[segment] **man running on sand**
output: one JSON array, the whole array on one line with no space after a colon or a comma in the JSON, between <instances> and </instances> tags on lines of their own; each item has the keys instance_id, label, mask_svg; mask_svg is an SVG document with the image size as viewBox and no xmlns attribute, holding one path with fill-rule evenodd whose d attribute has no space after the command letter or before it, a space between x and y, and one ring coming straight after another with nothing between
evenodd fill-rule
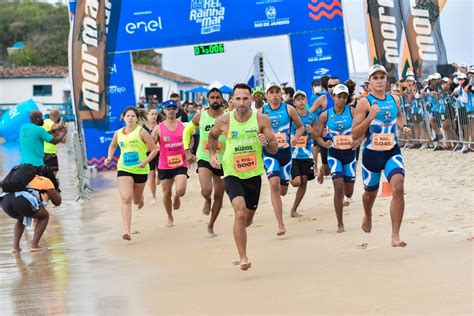
<instances>
[{"instance_id":1,"label":"man running on sand","mask_svg":"<svg viewBox=\"0 0 474 316\"><path fill-rule=\"evenodd\" d=\"M358 103L353 120L352 131L352 138L357 139L365 135L367 139L363 145L362 162L362 173L365 191L362 198L365 214L363 219L362 228L366 233L370 233L372 228L372 209L377 195L382 169L392 189L392 199L390 207L392 226L392 239L391 243L393 247L405 247L407 243L400 239L399 234L405 206L404 195L404 185L405 169L401 153L396 136L397 124L401 125L404 134L410 135L411 131L406 123L406 119L402 114L398 97L385 92L387 81L387 71L383 66L376 64L370 68L368 78L371 92Z\"/></svg>"},{"instance_id":2,"label":"man running on sand","mask_svg":"<svg viewBox=\"0 0 474 316\"><path fill-rule=\"evenodd\" d=\"M251 88L243 82L234 86L233 93L235 105L235 111L226 114L217 118L214 126L209 134L209 150L212 167L218 169L223 168L225 188L235 212L233 232L240 258L240 268L245 271L252 267L246 252L247 238L246 227L251 225L259 201L261 186L261 176L264 172L262 157L262 144L267 152L274 154L278 152L278 145L267 116L251 110ZM221 162L217 155L218 139L221 134L226 136L226 148Z\"/></svg>"},{"instance_id":3,"label":"man running on sand","mask_svg":"<svg viewBox=\"0 0 474 316\"><path fill-rule=\"evenodd\" d=\"M183 133L183 142L186 156L188 161L193 161L197 158L197 169L201 190L201 194L205 200L203 208L203 214L207 215L212 214L208 225L208 231L209 237L213 237L217 236L214 231L214 224L222 207L224 191L223 171L220 169L213 168L210 164L208 137L210 131L214 125L217 117L223 115L223 96L221 92L218 88L212 88L207 94L209 108L194 116L192 120L186 127ZM197 126L199 129L199 144L197 148L196 157L192 154L189 148L191 134ZM220 135L218 142L217 155L220 160L222 160L222 156L225 149L225 135ZM214 191L214 201L211 205L211 195Z\"/></svg>"}]
</instances>

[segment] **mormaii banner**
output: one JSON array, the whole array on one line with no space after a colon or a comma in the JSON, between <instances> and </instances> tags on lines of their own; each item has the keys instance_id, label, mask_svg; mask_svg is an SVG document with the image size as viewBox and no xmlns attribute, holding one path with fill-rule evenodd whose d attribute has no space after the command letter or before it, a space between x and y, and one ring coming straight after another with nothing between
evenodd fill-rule
<instances>
[{"instance_id":1,"label":"mormaii banner","mask_svg":"<svg viewBox=\"0 0 474 316\"><path fill-rule=\"evenodd\" d=\"M106 14L109 15L111 5L109 0L76 0L73 24L72 39L70 47L72 90L74 104L78 118L84 121L93 121L100 125L100 122L106 120L108 113L108 107L106 103L106 55L105 48L107 35L106 28Z\"/></svg>"},{"instance_id":2,"label":"mormaii banner","mask_svg":"<svg viewBox=\"0 0 474 316\"><path fill-rule=\"evenodd\" d=\"M437 64L447 64L447 55L440 28L440 13L445 4L446 0L400 0L400 4L407 42L410 53L414 71L417 78L425 78L430 74L435 73Z\"/></svg>"},{"instance_id":3,"label":"mormaii banner","mask_svg":"<svg viewBox=\"0 0 474 316\"><path fill-rule=\"evenodd\" d=\"M364 7L366 15L366 25L368 37L370 64L382 64L387 70L390 83L398 80L399 76L398 72L398 68L400 49L400 41L402 33L402 22L400 8L397 1L364 0Z\"/></svg>"}]
</instances>

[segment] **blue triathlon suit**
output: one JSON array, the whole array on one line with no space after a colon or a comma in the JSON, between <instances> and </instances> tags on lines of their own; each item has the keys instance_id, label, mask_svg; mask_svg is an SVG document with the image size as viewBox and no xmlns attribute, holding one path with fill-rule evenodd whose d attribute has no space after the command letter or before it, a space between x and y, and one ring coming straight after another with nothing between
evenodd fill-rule
<instances>
[{"instance_id":1,"label":"blue triathlon suit","mask_svg":"<svg viewBox=\"0 0 474 316\"><path fill-rule=\"evenodd\" d=\"M290 137L291 125L291 119L288 112L287 104L282 102L278 108L274 110L271 108L269 104L265 104L262 109L262 113L269 117L272 129L276 136L279 143L278 147L278 151L276 154L272 154L266 151L264 146L262 153L263 155L264 164L267 176L269 179L276 176L280 176L280 185L288 185L291 178L291 165L292 161L291 156Z\"/></svg>"},{"instance_id":2,"label":"blue triathlon suit","mask_svg":"<svg viewBox=\"0 0 474 316\"><path fill-rule=\"evenodd\" d=\"M292 155L292 166L291 175L293 179L299 176L306 176L308 180L312 180L315 178L314 173L313 146L313 140L311 136L305 130L302 136L298 141L295 147L291 147ZM309 112L308 107L307 107L305 115L298 115L301 120L304 127L307 125L313 126L316 120L316 114ZM293 123L291 126L291 137L294 137L296 134L296 127Z\"/></svg>"},{"instance_id":3,"label":"blue triathlon suit","mask_svg":"<svg viewBox=\"0 0 474 316\"><path fill-rule=\"evenodd\" d=\"M382 169L387 180L390 182L393 175L398 174L405 175L405 169L403 160L400 149L398 145L396 132L397 126L396 122L398 114L398 110L396 102L391 94L386 93L384 100L379 99L370 94L366 96L371 106L376 104L381 109L377 115L372 121L366 133L367 138L363 146L362 163L362 173L364 185L366 191L374 191L378 190ZM372 141L374 133L394 134L394 148L385 151L372 149Z\"/></svg>"},{"instance_id":4,"label":"blue triathlon suit","mask_svg":"<svg viewBox=\"0 0 474 316\"><path fill-rule=\"evenodd\" d=\"M331 147L328 151L328 165L330 169L332 178L334 180L342 177L346 183L354 183L356 174L356 151L351 149L342 150ZM329 130L330 134L333 138L338 135L351 135L353 118L350 105L346 105L343 112L339 114L335 113L334 106L327 111L327 121L326 125Z\"/></svg>"}]
</instances>

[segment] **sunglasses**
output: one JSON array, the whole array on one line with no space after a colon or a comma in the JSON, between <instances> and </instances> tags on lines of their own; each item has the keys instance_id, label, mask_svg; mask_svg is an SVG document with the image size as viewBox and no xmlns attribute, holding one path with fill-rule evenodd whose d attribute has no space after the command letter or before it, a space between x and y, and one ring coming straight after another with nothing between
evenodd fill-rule
<instances>
[{"instance_id":1,"label":"sunglasses","mask_svg":"<svg viewBox=\"0 0 474 316\"><path fill-rule=\"evenodd\" d=\"M169 110L177 110L178 108L174 106L170 106L165 109Z\"/></svg>"},{"instance_id":2,"label":"sunglasses","mask_svg":"<svg viewBox=\"0 0 474 316\"><path fill-rule=\"evenodd\" d=\"M327 87L329 88L333 88L338 85L336 84L328 84Z\"/></svg>"}]
</instances>

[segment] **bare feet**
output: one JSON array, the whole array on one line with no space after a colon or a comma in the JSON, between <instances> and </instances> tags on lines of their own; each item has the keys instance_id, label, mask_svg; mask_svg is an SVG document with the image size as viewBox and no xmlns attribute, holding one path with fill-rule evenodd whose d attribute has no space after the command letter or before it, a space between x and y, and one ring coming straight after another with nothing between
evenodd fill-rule
<instances>
[{"instance_id":1,"label":"bare feet","mask_svg":"<svg viewBox=\"0 0 474 316\"><path fill-rule=\"evenodd\" d=\"M283 227L280 227L278 232L277 233L278 236L281 236L285 234L286 233L286 229L283 225Z\"/></svg>"},{"instance_id":2,"label":"bare feet","mask_svg":"<svg viewBox=\"0 0 474 316\"><path fill-rule=\"evenodd\" d=\"M168 227L172 227L174 226L173 221L174 223L174 218L172 217L168 217L168 220L166 225L164 226Z\"/></svg>"},{"instance_id":3,"label":"bare feet","mask_svg":"<svg viewBox=\"0 0 474 316\"><path fill-rule=\"evenodd\" d=\"M11 251L13 253L19 253L23 250L19 247L13 247Z\"/></svg>"},{"instance_id":4,"label":"bare feet","mask_svg":"<svg viewBox=\"0 0 474 316\"><path fill-rule=\"evenodd\" d=\"M178 210L180 208L181 204L180 198L178 196L174 196L173 207L174 210Z\"/></svg>"},{"instance_id":5,"label":"bare feet","mask_svg":"<svg viewBox=\"0 0 474 316\"><path fill-rule=\"evenodd\" d=\"M408 244L407 243L401 240L400 240L399 236L392 236L392 240L391 243L392 247L404 247Z\"/></svg>"},{"instance_id":6,"label":"bare feet","mask_svg":"<svg viewBox=\"0 0 474 316\"><path fill-rule=\"evenodd\" d=\"M338 228L337 233L341 233L345 232L344 225L342 224L337 226L339 227Z\"/></svg>"},{"instance_id":7,"label":"bare feet","mask_svg":"<svg viewBox=\"0 0 474 316\"><path fill-rule=\"evenodd\" d=\"M363 219L363 222L361 228L362 228L364 232L369 233L371 232L372 224L371 217L366 215L365 215Z\"/></svg>"},{"instance_id":8,"label":"bare feet","mask_svg":"<svg viewBox=\"0 0 474 316\"><path fill-rule=\"evenodd\" d=\"M211 210L211 200L205 200L202 211L204 215L209 215Z\"/></svg>"},{"instance_id":9,"label":"bare feet","mask_svg":"<svg viewBox=\"0 0 474 316\"><path fill-rule=\"evenodd\" d=\"M40 252L44 250L45 250L45 249L39 246L33 246L30 248L30 252Z\"/></svg>"},{"instance_id":10,"label":"bare feet","mask_svg":"<svg viewBox=\"0 0 474 316\"><path fill-rule=\"evenodd\" d=\"M240 269L244 271L246 271L251 268L251 262L246 261L248 260L243 261L244 260L240 261Z\"/></svg>"},{"instance_id":11,"label":"bare feet","mask_svg":"<svg viewBox=\"0 0 474 316\"><path fill-rule=\"evenodd\" d=\"M131 236L127 233L126 233L122 235L122 239L130 241L131 240Z\"/></svg>"},{"instance_id":12,"label":"bare feet","mask_svg":"<svg viewBox=\"0 0 474 316\"><path fill-rule=\"evenodd\" d=\"M322 171L322 168L321 168L318 170L317 181L320 185L321 184L324 182L324 175Z\"/></svg>"},{"instance_id":13,"label":"bare feet","mask_svg":"<svg viewBox=\"0 0 474 316\"><path fill-rule=\"evenodd\" d=\"M296 218L302 217L303 215L298 213L297 211L292 209L290 215L291 217Z\"/></svg>"},{"instance_id":14,"label":"bare feet","mask_svg":"<svg viewBox=\"0 0 474 316\"><path fill-rule=\"evenodd\" d=\"M138 205L138 209L139 211L142 207L143 209L144 203L144 196L142 195L141 199Z\"/></svg>"},{"instance_id":15,"label":"bare feet","mask_svg":"<svg viewBox=\"0 0 474 316\"><path fill-rule=\"evenodd\" d=\"M352 201L352 198L347 198L346 196L343 203L343 207L345 207L349 206Z\"/></svg>"},{"instance_id":16,"label":"bare feet","mask_svg":"<svg viewBox=\"0 0 474 316\"><path fill-rule=\"evenodd\" d=\"M208 237L211 238L218 236L215 232L214 233L213 227L208 227Z\"/></svg>"}]
</instances>

